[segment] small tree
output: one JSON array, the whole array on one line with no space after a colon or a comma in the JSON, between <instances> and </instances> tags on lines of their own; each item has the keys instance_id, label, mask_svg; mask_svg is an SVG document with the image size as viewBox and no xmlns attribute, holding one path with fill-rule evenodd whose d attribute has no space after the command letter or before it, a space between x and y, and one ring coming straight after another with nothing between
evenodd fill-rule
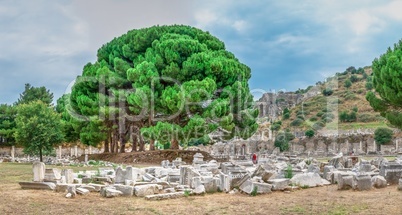
<instances>
[{"instance_id":1,"label":"small tree","mask_svg":"<svg viewBox=\"0 0 402 215\"><path fill-rule=\"evenodd\" d=\"M285 151L289 149L289 141L293 140L295 137L292 133L288 132L280 132L275 139L274 145L279 148L281 152Z\"/></svg>"},{"instance_id":2,"label":"small tree","mask_svg":"<svg viewBox=\"0 0 402 215\"><path fill-rule=\"evenodd\" d=\"M357 82L359 79L356 75L352 75L350 78L350 81L353 83Z\"/></svg>"},{"instance_id":3,"label":"small tree","mask_svg":"<svg viewBox=\"0 0 402 215\"><path fill-rule=\"evenodd\" d=\"M322 91L322 92L324 96L329 96L333 94L333 90L331 88L327 88Z\"/></svg>"},{"instance_id":4,"label":"small tree","mask_svg":"<svg viewBox=\"0 0 402 215\"><path fill-rule=\"evenodd\" d=\"M344 82L344 87L349 88L352 86L352 83L349 79Z\"/></svg>"},{"instance_id":5,"label":"small tree","mask_svg":"<svg viewBox=\"0 0 402 215\"><path fill-rule=\"evenodd\" d=\"M307 136L309 138L313 137L315 134L314 130L310 129L305 132L305 136Z\"/></svg>"},{"instance_id":6,"label":"small tree","mask_svg":"<svg viewBox=\"0 0 402 215\"><path fill-rule=\"evenodd\" d=\"M375 129L374 138L377 144L381 145L389 143L392 139L393 131L391 129L383 127Z\"/></svg>"},{"instance_id":7,"label":"small tree","mask_svg":"<svg viewBox=\"0 0 402 215\"><path fill-rule=\"evenodd\" d=\"M42 154L50 154L53 150L54 145L63 141L63 137L62 128L60 117L53 109L46 104L41 101L36 101L26 104L22 104L17 107L16 128L15 136L16 142L24 146L24 153L29 154L40 155L40 161L43 161Z\"/></svg>"}]
</instances>

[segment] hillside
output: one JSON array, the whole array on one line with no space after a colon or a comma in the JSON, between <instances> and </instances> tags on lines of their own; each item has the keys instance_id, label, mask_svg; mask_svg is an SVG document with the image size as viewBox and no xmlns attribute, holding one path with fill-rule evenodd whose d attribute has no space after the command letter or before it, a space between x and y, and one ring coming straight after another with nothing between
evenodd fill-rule
<instances>
[{"instance_id":1,"label":"hillside","mask_svg":"<svg viewBox=\"0 0 402 215\"><path fill-rule=\"evenodd\" d=\"M298 90L294 94L302 94L303 97L298 104L285 107L282 105L281 115L276 118L275 121L282 121L281 129L288 129L292 131L301 133L311 128L322 133L328 130L375 129L380 126L387 126L387 121L376 112L371 107L365 97L366 93L372 88L372 72L370 67L356 69L350 66L345 72L337 74L323 82L318 82L315 86L311 86L304 90ZM289 110L288 114L285 113Z\"/></svg>"}]
</instances>

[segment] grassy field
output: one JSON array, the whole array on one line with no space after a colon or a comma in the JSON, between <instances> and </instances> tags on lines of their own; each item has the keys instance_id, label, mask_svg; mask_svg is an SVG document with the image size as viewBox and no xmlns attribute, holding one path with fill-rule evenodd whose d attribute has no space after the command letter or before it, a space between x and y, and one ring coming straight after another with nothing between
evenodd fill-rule
<instances>
[{"instance_id":1,"label":"grassy field","mask_svg":"<svg viewBox=\"0 0 402 215\"><path fill-rule=\"evenodd\" d=\"M279 192L253 197L242 194L235 194L217 193L200 196L191 196L178 199L159 201L147 201L141 198L133 197L120 197L112 199L102 198L97 192L86 196L78 196L73 199L66 199L63 194L50 191L32 190L23 190L18 186L18 181L32 181L32 174L31 165L23 164L0 163L0 214L188 214L306 214L402 214L402 192L396 190L396 186L390 186L386 188L360 192L348 190L344 191L338 191L335 186L330 186L299 190L289 193ZM75 171L89 168L72 167Z\"/></svg>"}]
</instances>

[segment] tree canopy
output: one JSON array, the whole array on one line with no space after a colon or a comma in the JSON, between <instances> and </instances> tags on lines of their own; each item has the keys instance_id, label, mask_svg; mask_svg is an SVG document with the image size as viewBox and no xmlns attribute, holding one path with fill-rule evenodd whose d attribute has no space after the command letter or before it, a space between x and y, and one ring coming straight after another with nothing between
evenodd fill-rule
<instances>
[{"instance_id":1,"label":"tree canopy","mask_svg":"<svg viewBox=\"0 0 402 215\"><path fill-rule=\"evenodd\" d=\"M47 89L44 86L40 87L35 87L31 86L28 82L27 84L26 82L24 91L20 95L20 97L15 104L16 105L22 104L26 104L33 101L39 100L46 104L50 105L52 103L53 99L53 93L52 93Z\"/></svg>"},{"instance_id":2,"label":"tree canopy","mask_svg":"<svg viewBox=\"0 0 402 215\"><path fill-rule=\"evenodd\" d=\"M55 144L60 143L63 139L63 134L61 128L61 124L59 115L50 107L46 104L41 101L36 101L26 104L22 104L17 107L16 127L15 138L18 143L24 146L24 153L29 154L40 155L40 161L42 161L42 155L51 153Z\"/></svg>"},{"instance_id":3,"label":"tree canopy","mask_svg":"<svg viewBox=\"0 0 402 215\"><path fill-rule=\"evenodd\" d=\"M120 152L124 152L126 140L132 139L133 143L140 142L140 150L143 150L144 138L152 143L156 141L165 143L170 142L173 149L177 149L180 142L187 142L194 138L201 138L214 131L220 131L225 138L240 137L244 139L249 137L256 131L258 126L255 119L258 115L258 110L253 108L253 100L249 90L248 81L251 76L250 68L243 64L231 53L225 50L225 44L207 32L188 26L176 25L172 26L156 26L148 28L132 30L102 46L98 51L96 62L87 64L73 86L69 104L75 115L82 121L87 121L81 129L88 134L80 137L90 142L110 141L113 146L120 142ZM103 137L93 136L94 131L101 131L107 135Z\"/></svg>"},{"instance_id":4,"label":"tree canopy","mask_svg":"<svg viewBox=\"0 0 402 215\"><path fill-rule=\"evenodd\" d=\"M389 48L384 54L374 60L372 64L373 76L373 84L375 92L371 91L367 93L366 98L375 111L381 112L381 116L386 118L391 124L399 128L402 128L402 113L401 115L402 100L402 39L396 44L395 44L393 49Z\"/></svg>"},{"instance_id":5,"label":"tree canopy","mask_svg":"<svg viewBox=\"0 0 402 215\"><path fill-rule=\"evenodd\" d=\"M376 129L374 134L374 138L376 142L376 143L381 145L386 144L392 141L393 131L391 129L383 127L381 127Z\"/></svg>"}]
</instances>

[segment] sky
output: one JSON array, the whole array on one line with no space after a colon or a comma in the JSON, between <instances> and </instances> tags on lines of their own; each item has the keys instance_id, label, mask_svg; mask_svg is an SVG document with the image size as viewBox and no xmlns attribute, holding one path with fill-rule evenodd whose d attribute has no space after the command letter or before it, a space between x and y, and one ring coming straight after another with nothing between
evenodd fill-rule
<instances>
[{"instance_id":1,"label":"sky","mask_svg":"<svg viewBox=\"0 0 402 215\"><path fill-rule=\"evenodd\" d=\"M301 1L283 0L279 1L269 0L221 0L217 1L207 0L152 0L148 1L128 0L0 0L0 104L5 103L12 104L17 100L24 89L24 84L29 83L35 87L44 86L54 93L55 100L67 92L77 75L81 75L83 66L87 63L96 61L96 52L102 45L130 30L157 25L181 24L194 26L209 32L224 42L228 51L232 52L243 63L251 68L252 76L249 82L252 91L257 97L259 93L275 91L292 91L306 87L333 75L337 72L343 72L348 66L362 67L371 65L374 58L378 57L402 38L402 1L355 0L351 1L327 0L307 0Z\"/></svg>"}]
</instances>

